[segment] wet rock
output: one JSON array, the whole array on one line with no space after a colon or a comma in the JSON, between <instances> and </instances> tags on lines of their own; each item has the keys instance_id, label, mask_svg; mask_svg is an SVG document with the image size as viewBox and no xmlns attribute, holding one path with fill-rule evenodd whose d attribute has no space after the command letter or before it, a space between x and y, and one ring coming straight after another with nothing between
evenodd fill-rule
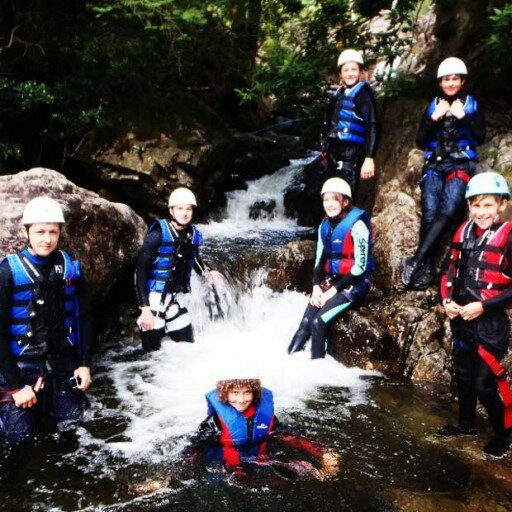
<instances>
[{"instance_id":1,"label":"wet rock","mask_svg":"<svg viewBox=\"0 0 512 512\"><path fill-rule=\"evenodd\" d=\"M370 306L348 311L339 319L334 322L329 333L330 342L328 352L335 358L347 366L356 366L364 369L381 371L389 375L398 376L401 372L401 367L398 348L389 331L374 314Z\"/></svg>"},{"instance_id":2,"label":"wet rock","mask_svg":"<svg viewBox=\"0 0 512 512\"><path fill-rule=\"evenodd\" d=\"M398 180L394 180L385 186L379 199L379 213L372 219L375 241L373 252L375 258L376 266L374 277L376 287L387 293L404 289L401 280L401 259L405 256L413 255L417 245L420 222L420 216L414 197L402 191Z\"/></svg>"},{"instance_id":3,"label":"wet rock","mask_svg":"<svg viewBox=\"0 0 512 512\"><path fill-rule=\"evenodd\" d=\"M0 235L0 253L3 255L21 250L26 247L26 237L20 221L24 205L35 196L46 195L57 199L64 209L66 224L62 236L60 247L67 250L81 261L88 282L93 296L93 303L101 302L119 278L126 278L125 272L133 262L146 231L146 226L142 219L136 215L132 209L124 204L110 202L89 191L78 187L68 180L61 174L49 169L35 168L17 174L0 177L0 197L3 207Z\"/></svg>"},{"instance_id":4,"label":"wet rock","mask_svg":"<svg viewBox=\"0 0 512 512\"><path fill-rule=\"evenodd\" d=\"M293 289L307 293L311 293L312 287L312 276L315 257L316 245L314 241L307 240L291 242L280 248L271 255L267 264L267 285L275 291L283 291L287 289Z\"/></svg>"},{"instance_id":5,"label":"wet rock","mask_svg":"<svg viewBox=\"0 0 512 512\"><path fill-rule=\"evenodd\" d=\"M133 134L129 134L110 147L98 150L92 157L95 166L85 166L95 190L104 189L109 197L128 202L141 214L152 216L165 214L169 192L178 185L192 188L198 197L197 219L203 217L208 213L225 205L224 191L246 188L246 181L258 178L289 164L290 159L305 155L304 150L298 138L284 135L270 134L264 137L230 132L221 133L217 138L211 138L196 130L187 140L177 141L164 133L158 139L140 140ZM77 178L82 179L84 168Z\"/></svg>"},{"instance_id":6,"label":"wet rock","mask_svg":"<svg viewBox=\"0 0 512 512\"><path fill-rule=\"evenodd\" d=\"M263 200L255 202L249 209L249 218L254 220L261 219L272 219L275 217L275 213L276 201L272 199L271 200L265 201Z\"/></svg>"}]
</instances>

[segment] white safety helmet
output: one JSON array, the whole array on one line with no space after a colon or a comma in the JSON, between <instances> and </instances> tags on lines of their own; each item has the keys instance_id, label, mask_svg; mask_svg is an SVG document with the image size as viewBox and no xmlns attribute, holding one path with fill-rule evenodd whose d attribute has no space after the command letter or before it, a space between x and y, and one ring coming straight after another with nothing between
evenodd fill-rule
<instances>
[{"instance_id":1,"label":"white safety helmet","mask_svg":"<svg viewBox=\"0 0 512 512\"><path fill-rule=\"evenodd\" d=\"M346 181L342 179L337 177L333 177L325 181L322 187L321 191L321 195L329 192L334 193L338 193L351 199L352 198L352 194L350 186Z\"/></svg>"},{"instance_id":2,"label":"white safety helmet","mask_svg":"<svg viewBox=\"0 0 512 512\"><path fill-rule=\"evenodd\" d=\"M346 63L350 62L354 62L358 64L362 67L364 66L364 61L361 53L356 50L352 49L347 49L340 53L337 63L338 69Z\"/></svg>"},{"instance_id":3,"label":"white safety helmet","mask_svg":"<svg viewBox=\"0 0 512 512\"><path fill-rule=\"evenodd\" d=\"M507 183L505 179L500 173L490 171L492 172L485 172L475 175L468 183L465 196L466 200L479 195L495 195L502 196L506 198L510 198L510 191Z\"/></svg>"},{"instance_id":4,"label":"white safety helmet","mask_svg":"<svg viewBox=\"0 0 512 512\"><path fill-rule=\"evenodd\" d=\"M55 200L49 197L41 196L33 199L27 203L24 209L21 222L24 226L40 223L53 223L64 224L65 221L62 209L59 203Z\"/></svg>"},{"instance_id":5,"label":"white safety helmet","mask_svg":"<svg viewBox=\"0 0 512 512\"><path fill-rule=\"evenodd\" d=\"M468 73L467 68L464 62L460 59L456 57L448 57L442 61L438 68L437 74L437 78L439 79L445 76L455 75L466 76Z\"/></svg>"},{"instance_id":6,"label":"white safety helmet","mask_svg":"<svg viewBox=\"0 0 512 512\"><path fill-rule=\"evenodd\" d=\"M191 190L181 187L176 189L170 194L168 203L168 207L170 208L177 205L188 205L197 206L197 202L194 194Z\"/></svg>"}]
</instances>

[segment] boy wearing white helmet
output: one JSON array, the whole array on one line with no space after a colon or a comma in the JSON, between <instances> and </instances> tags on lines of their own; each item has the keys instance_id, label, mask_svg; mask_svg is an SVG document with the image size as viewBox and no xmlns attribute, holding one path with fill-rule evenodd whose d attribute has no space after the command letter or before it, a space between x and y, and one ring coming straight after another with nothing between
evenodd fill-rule
<instances>
[{"instance_id":1,"label":"boy wearing white helmet","mask_svg":"<svg viewBox=\"0 0 512 512\"><path fill-rule=\"evenodd\" d=\"M467 73L467 68L463 61L454 57L449 57L439 64L437 76L441 93L430 102L422 117L416 140L418 146L425 150L425 163L421 185L422 197L421 201L422 216L418 247L414 256L403 260L402 281L407 288L424 291L435 279L435 271L433 263L433 254L439 241L451 224L462 212L464 205L464 193L467 183L473 175L477 154L476 149L485 139L485 125L483 116L475 99L462 91Z\"/></svg>"},{"instance_id":2,"label":"boy wearing white helmet","mask_svg":"<svg viewBox=\"0 0 512 512\"><path fill-rule=\"evenodd\" d=\"M312 359L323 358L326 353L327 328L336 318L353 305L360 305L368 293L374 266L371 250L371 229L369 215L363 210L352 205L352 195L349 183L337 177L328 179L324 184L321 193L325 217L319 227L317 253L313 278L313 288L310 300L298 329L288 347L288 354L303 350L308 339L312 337L311 354Z\"/></svg>"},{"instance_id":3,"label":"boy wearing white helmet","mask_svg":"<svg viewBox=\"0 0 512 512\"><path fill-rule=\"evenodd\" d=\"M84 405L84 391L91 386L91 373L92 331L88 300L79 263L66 252L57 249L64 218L62 210L58 202L48 197L36 197L25 206L21 222L26 228L28 247L19 253L6 256L0 263L0 310L2 318L0 325L0 436L10 442L20 442L30 438L37 432L42 416L50 416L57 423L80 420Z\"/></svg>"},{"instance_id":4,"label":"boy wearing white helmet","mask_svg":"<svg viewBox=\"0 0 512 512\"><path fill-rule=\"evenodd\" d=\"M476 175L470 180L465 196L468 200L469 218L458 229L452 241L449 264L441 271L440 295L445 312L450 321L453 345L453 356L458 393L459 421L454 425L448 424L437 431L438 437L446 437L479 434L474 426L477 398L486 410L496 435L484 446L484 451L488 456L501 457L506 453L512 441L512 398L506 372L500 362L507 352L509 343L510 323L506 310L512 302L512 222L505 222L500 217L507 205L510 195L507 183L499 173L487 172Z\"/></svg>"},{"instance_id":5,"label":"boy wearing white helmet","mask_svg":"<svg viewBox=\"0 0 512 512\"><path fill-rule=\"evenodd\" d=\"M199 248L204 241L198 229L191 223L194 209L197 205L195 196L191 190L181 187L174 190L170 195L168 205L171 219L158 219L150 227L139 253L135 273L135 288L141 311L138 324L141 329L142 348L146 352L158 350L161 344L161 339L166 335L177 341L194 342L194 337L190 317L186 308L181 306L177 300L177 293L190 293L190 279L192 269L211 280L220 279L221 275L217 272L207 270L199 255Z\"/></svg>"},{"instance_id":6,"label":"boy wearing white helmet","mask_svg":"<svg viewBox=\"0 0 512 512\"><path fill-rule=\"evenodd\" d=\"M374 156L377 149L377 136L378 122L375 98L375 94L371 86L363 80L364 62L361 53L353 49L347 49L340 53L338 60L338 66L340 77L340 86L330 99L326 114L325 128L327 133L325 145L325 151L331 174L342 178L350 184L355 204L360 204L358 197L359 179L367 180L373 177L375 173L375 167Z\"/></svg>"}]
</instances>

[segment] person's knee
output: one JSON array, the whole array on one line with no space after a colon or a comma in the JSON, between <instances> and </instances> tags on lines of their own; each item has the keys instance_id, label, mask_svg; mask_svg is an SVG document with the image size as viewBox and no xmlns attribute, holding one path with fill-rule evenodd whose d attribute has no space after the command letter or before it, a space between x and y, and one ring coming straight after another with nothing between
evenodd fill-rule
<instances>
[{"instance_id":1,"label":"person's knee","mask_svg":"<svg viewBox=\"0 0 512 512\"><path fill-rule=\"evenodd\" d=\"M13 403L0 404L0 436L9 443L16 444L24 442L33 438L37 431L37 420L34 412L29 409L20 409Z\"/></svg>"},{"instance_id":2,"label":"person's knee","mask_svg":"<svg viewBox=\"0 0 512 512\"><path fill-rule=\"evenodd\" d=\"M61 385L55 396L55 402L53 406L51 414L56 423L71 422L77 422L82 418L85 406L85 396L79 389L65 389Z\"/></svg>"}]
</instances>

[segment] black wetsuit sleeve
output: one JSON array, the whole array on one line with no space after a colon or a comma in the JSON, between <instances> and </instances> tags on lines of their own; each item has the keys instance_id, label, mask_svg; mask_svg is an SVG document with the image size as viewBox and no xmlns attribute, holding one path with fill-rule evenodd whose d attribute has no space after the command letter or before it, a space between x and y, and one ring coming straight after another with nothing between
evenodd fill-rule
<instances>
[{"instance_id":1,"label":"black wetsuit sleeve","mask_svg":"<svg viewBox=\"0 0 512 512\"><path fill-rule=\"evenodd\" d=\"M315 285L319 285L324 279L324 272L323 267L325 259L324 255L326 251L323 251L319 261L317 265L314 267L313 272L313 286Z\"/></svg>"},{"instance_id":2,"label":"black wetsuit sleeve","mask_svg":"<svg viewBox=\"0 0 512 512\"><path fill-rule=\"evenodd\" d=\"M485 121L482 111L478 108L474 114L464 116L460 121L460 122L469 132L476 141L478 145L482 144L484 142L486 134Z\"/></svg>"},{"instance_id":3,"label":"black wetsuit sleeve","mask_svg":"<svg viewBox=\"0 0 512 512\"><path fill-rule=\"evenodd\" d=\"M139 252L136 264L135 273L135 288L138 302L140 307L149 306L149 293L147 287L147 280L151 271L154 262L158 255L158 251L162 243L162 235L161 228L158 226L146 235L142 246Z\"/></svg>"},{"instance_id":4,"label":"black wetsuit sleeve","mask_svg":"<svg viewBox=\"0 0 512 512\"><path fill-rule=\"evenodd\" d=\"M333 280L333 285L338 292L360 281L361 276L359 274L358 276L354 275L350 272Z\"/></svg>"},{"instance_id":5,"label":"black wetsuit sleeve","mask_svg":"<svg viewBox=\"0 0 512 512\"><path fill-rule=\"evenodd\" d=\"M378 117L375 97L372 91L367 87L363 87L357 95L355 102L356 108L362 118L366 120L367 126L365 148L365 157L373 158L376 152L378 143Z\"/></svg>"},{"instance_id":6,"label":"black wetsuit sleeve","mask_svg":"<svg viewBox=\"0 0 512 512\"><path fill-rule=\"evenodd\" d=\"M426 148L430 141L434 138L437 125L437 122L432 119L428 112L430 107L428 106L424 111L420 121L420 123L416 137L416 144L419 148L424 149Z\"/></svg>"},{"instance_id":7,"label":"black wetsuit sleeve","mask_svg":"<svg viewBox=\"0 0 512 512\"><path fill-rule=\"evenodd\" d=\"M1 314L0 325L0 370L10 390L19 389L23 387L23 381L21 373L18 368L10 346L9 325L10 312L13 288L12 274L8 263L5 259L0 265L0 310Z\"/></svg>"},{"instance_id":8,"label":"black wetsuit sleeve","mask_svg":"<svg viewBox=\"0 0 512 512\"><path fill-rule=\"evenodd\" d=\"M80 306L81 345L80 360L80 365L83 366L91 367L94 338L93 331L91 308L89 289L83 275L78 283L77 288L77 293Z\"/></svg>"},{"instance_id":9,"label":"black wetsuit sleeve","mask_svg":"<svg viewBox=\"0 0 512 512\"><path fill-rule=\"evenodd\" d=\"M483 306L486 311L502 309L512 304L512 286L503 291L503 292L490 299L481 302ZM506 252L507 261L509 262L508 267L506 274L512 277L512 233L510 233L508 238L507 245L507 254Z\"/></svg>"}]
</instances>

